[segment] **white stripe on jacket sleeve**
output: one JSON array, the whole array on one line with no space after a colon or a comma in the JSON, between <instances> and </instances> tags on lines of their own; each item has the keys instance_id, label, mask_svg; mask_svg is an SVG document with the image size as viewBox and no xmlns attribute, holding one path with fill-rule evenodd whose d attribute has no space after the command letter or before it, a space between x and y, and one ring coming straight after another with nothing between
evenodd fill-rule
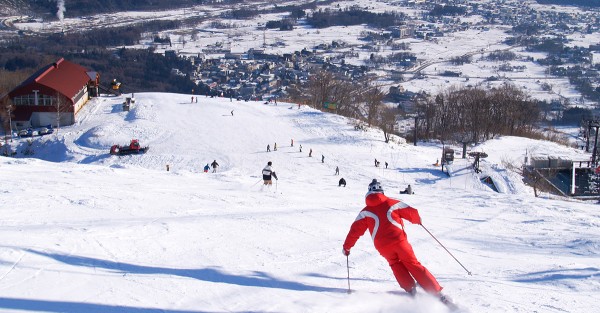
<instances>
[{"instance_id":1,"label":"white stripe on jacket sleeve","mask_svg":"<svg viewBox=\"0 0 600 313\"><path fill-rule=\"evenodd\" d=\"M365 218L371 218L373 219L375 224L374 227L373 231L371 235L373 242L375 239L375 237L379 227L379 222L380 224L379 218L374 213L367 211L361 211L357 217L356 220L359 220Z\"/></svg>"},{"instance_id":2,"label":"white stripe on jacket sleeve","mask_svg":"<svg viewBox=\"0 0 600 313\"><path fill-rule=\"evenodd\" d=\"M390 207L387 212L387 217L390 222L391 223L395 226L403 230L404 232L404 228L403 225L394 220L392 216L393 211L409 207L408 205L400 201Z\"/></svg>"}]
</instances>

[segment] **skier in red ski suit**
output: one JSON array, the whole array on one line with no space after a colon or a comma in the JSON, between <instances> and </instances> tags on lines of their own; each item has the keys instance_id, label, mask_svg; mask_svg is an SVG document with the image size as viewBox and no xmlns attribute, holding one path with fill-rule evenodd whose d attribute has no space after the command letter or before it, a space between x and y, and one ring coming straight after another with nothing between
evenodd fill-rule
<instances>
[{"instance_id":1,"label":"skier in red ski suit","mask_svg":"<svg viewBox=\"0 0 600 313\"><path fill-rule=\"evenodd\" d=\"M421 219L416 209L398 200L385 197L380 183L374 178L369 186L369 190L366 196L366 206L358 215L352 225L343 245L343 254L348 256L351 249L368 228L376 249L388 262L399 285L407 292L413 296L416 292L415 279L423 289L429 293L442 297L440 293L442 288L434 277L417 259L407 239L402 218L414 224L421 224Z\"/></svg>"}]
</instances>

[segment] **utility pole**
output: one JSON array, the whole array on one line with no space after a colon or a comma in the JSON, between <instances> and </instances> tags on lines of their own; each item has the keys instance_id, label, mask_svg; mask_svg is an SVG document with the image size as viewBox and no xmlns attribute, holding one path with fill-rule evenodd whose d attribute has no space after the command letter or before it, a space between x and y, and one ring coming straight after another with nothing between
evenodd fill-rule
<instances>
[{"instance_id":1,"label":"utility pole","mask_svg":"<svg viewBox=\"0 0 600 313\"><path fill-rule=\"evenodd\" d=\"M423 114L424 113L416 113L414 116L415 121L414 124L414 146L417 146L418 136L418 121L419 119L423 119L425 118Z\"/></svg>"},{"instance_id":2,"label":"utility pole","mask_svg":"<svg viewBox=\"0 0 600 313\"><path fill-rule=\"evenodd\" d=\"M417 137L418 117L419 119L418 113L416 116L415 114L415 118L414 133L414 146L417 146Z\"/></svg>"}]
</instances>

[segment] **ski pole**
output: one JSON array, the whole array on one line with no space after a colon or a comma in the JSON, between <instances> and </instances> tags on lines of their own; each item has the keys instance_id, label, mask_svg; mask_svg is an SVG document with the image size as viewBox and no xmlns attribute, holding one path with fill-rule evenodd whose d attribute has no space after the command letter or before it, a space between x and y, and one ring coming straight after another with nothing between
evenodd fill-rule
<instances>
[{"instance_id":1,"label":"ski pole","mask_svg":"<svg viewBox=\"0 0 600 313\"><path fill-rule=\"evenodd\" d=\"M350 256L346 255L347 259L347 272L348 276L347 277L348 285L348 289L347 293L349 294L351 293L350 284L349 266L349 257Z\"/></svg>"},{"instance_id":2,"label":"ski pole","mask_svg":"<svg viewBox=\"0 0 600 313\"><path fill-rule=\"evenodd\" d=\"M252 188L253 187L261 181L263 180L261 179L260 179L249 188Z\"/></svg>"},{"instance_id":3,"label":"ski pole","mask_svg":"<svg viewBox=\"0 0 600 313\"><path fill-rule=\"evenodd\" d=\"M469 274L467 275L472 275L472 273L459 261L458 260L434 235L427 229L424 225L420 224L427 232L428 233L435 239L437 243L445 249L448 254L453 257L456 262Z\"/></svg>"}]
</instances>

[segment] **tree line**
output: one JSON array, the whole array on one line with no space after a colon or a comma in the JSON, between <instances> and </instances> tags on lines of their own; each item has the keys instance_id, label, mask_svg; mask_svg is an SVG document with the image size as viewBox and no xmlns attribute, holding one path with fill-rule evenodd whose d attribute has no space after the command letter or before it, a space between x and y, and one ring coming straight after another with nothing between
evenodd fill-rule
<instances>
[{"instance_id":1,"label":"tree line","mask_svg":"<svg viewBox=\"0 0 600 313\"><path fill-rule=\"evenodd\" d=\"M396 107L391 107L384 104L386 93L381 86L373 84L373 78L369 77L357 80L352 80L332 72L321 69L313 73L306 83L288 88L290 101L301 104L308 105L314 108L331 112L355 119L357 121L356 129L363 129L363 124L379 127L383 132L385 142L389 142L391 135L395 133L396 117L402 112ZM334 106L325 107L325 104L334 104Z\"/></svg>"},{"instance_id":2,"label":"tree line","mask_svg":"<svg viewBox=\"0 0 600 313\"><path fill-rule=\"evenodd\" d=\"M370 79L366 78L360 81L353 81L320 69L304 84L290 88L290 101L307 105L322 110L332 110L325 107L324 103L335 103L335 113L356 119L370 126L377 126L383 131L385 142L390 139L390 134L399 134L395 127L398 117L416 117L419 139L433 139L448 142L480 142L504 135L521 136L539 138L540 134L536 130L543 119L543 103L530 99L522 90L511 84L506 84L490 90L485 90L479 87L470 88L464 87L451 87L435 95L421 94L413 100L415 109L414 114L408 115L397 107L384 104L387 94L381 86L374 85Z\"/></svg>"},{"instance_id":3,"label":"tree line","mask_svg":"<svg viewBox=\"0 0 600 313\"><path fill-rule=\"evenodd\" d=\"M103 29L76 33L54 34L47 36L28 36L9 39L0 50L0 69L10 72L27 73L26 77L32 74L40 68L57 60L62 57L70 61L81 65L88 69L99 72L103 81L107 82L115 78L123 83L123 90L132 92L139 91L175 92L190 93L192 89L196 88L196 84L188 77L170 74L173 67L184 73L190 73L194 70L190 60L177 57L168 57L155 53L153 49L126 49L108 50L106 46L116 46L137 44L141 38L141 33L155 31L162 28L177 25L178 21L154 21L124 27ZM11 89L21 82L21 80L13 80Z\"/></svg>"},{"instance_id":4,"label":"tree line","mask_svg":"<svg viewBox=\"0 0 600 313\"><path fill-rule=\"evenodd\" d=\"M466 8L457 6L449 5L442 5L436 4L434 8L430 11L429 10L429 15L433 16L456 15L462 15L466 13Z\"/></svg>"},{"instance_id":5,"label":"tree line","mask_svg":"<svg viewBox=\"0 0 600 313\"><path fill-rule=\"evenodd\" d=\"M534 134L537 127L541 121L541 111L536 101L531 100L522 90L511 84L505 84L499 87L488 90L478 87L471 88L463 87L451 87L437 95L420 97L416 99L417 125L421 138L434 139L451 142L481 142L502 135L520 136L529 137Z\"/></svg>"},{"instance_id":6,"label":"tree line","mask_svg":"<svg viewBox=\"0 0 600 313\"><path fill-rule=\"evenodd\" d=\"M401 22L405 20L405 15L402 13L391 12L379 13L375 13L363 10L356 7L352 7L350 8L335 10L324 10L320 9L307 16L306 22L316 28L324 28L334 26L348 26L364 24L374 27L384 28L401 24Z\"/></svg>"},{"instance_id":7,"label":"tree line","mask_svg":"<svg viewBox=\"0 0 600 313\"><path fill-rule=\"evenodd\" d=\"M65 2L64 17L76 17L85 16L93 14L129 11L149 11L164 10L191 7L195 5L210 4L216 3L234 5L242 2L242 0L180 0L176 1L168 0L70 0ZM38 0L36 1L29 1L29 5L31 9L40 14L49 14L56 16L58 9L56 0Z\"/></svg>"}]
</instances>

